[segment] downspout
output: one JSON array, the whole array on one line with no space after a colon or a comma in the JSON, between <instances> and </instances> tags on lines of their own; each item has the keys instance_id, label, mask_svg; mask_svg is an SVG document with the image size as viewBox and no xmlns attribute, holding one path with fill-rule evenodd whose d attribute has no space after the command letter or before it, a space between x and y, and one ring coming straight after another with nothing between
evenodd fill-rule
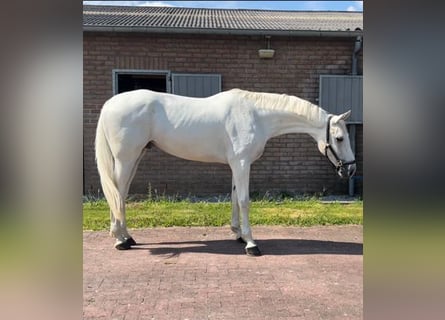
<instances>
[{"instance_id":1,"label":"downspout","mask_svg":"<svg viewBox=\"0 0 445 320\"><path fill-rule=\"evenodd\" d=\"M354 44L354 48L352 56L352 74L353 76L357 75L357 64L358 60L357 58L358 54L362 48L362 45L363 41L362 36L357 36ZM349 127L349 135L351 144L351 148L355 156L356 150L356 129L355 124L350 124ZM349 196L353 196L355 192L355 183L354 185L355 180L353 176L349 180L349 185L348 183L349 191Z\"/></svg>"},{"instance_id":2,"label":"downspout","mask_svg":"<svg viewBox=\"0 0 445 320\"><path fill-rule=\"evenodd\" d=\"M352 58L352 75L357 75L357 56L362 47L362 41L363 43L362 36L357 36L354 44L354 48Z\"/></svg>"}]
</instances>

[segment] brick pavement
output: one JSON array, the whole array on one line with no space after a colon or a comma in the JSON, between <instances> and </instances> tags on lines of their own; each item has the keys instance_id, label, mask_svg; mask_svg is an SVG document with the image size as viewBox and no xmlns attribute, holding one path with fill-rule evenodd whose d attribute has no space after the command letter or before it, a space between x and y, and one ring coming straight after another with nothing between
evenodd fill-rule
<instances>
[{"instance_id":1,"label":"brick pavement","mask_svg":"<svg viewBox=\"0 0 445 320\"><path fill-rule=\"evenodd\" d=\"M129 251L118 251L113 248L114 240L105 232L84 232L84 319L146 319L167 320L234 319L252 320L269 319L362 319L362 279L363 271L362 240L363 230L361 226L337 226L304 228L286 227L258 227L253 228L254 235L263 254L261 257L249 257L244 254L243 244L234 241L229 227L157 228L131 231L132 235L140 245Z\"/></svg>"}]
</instances>

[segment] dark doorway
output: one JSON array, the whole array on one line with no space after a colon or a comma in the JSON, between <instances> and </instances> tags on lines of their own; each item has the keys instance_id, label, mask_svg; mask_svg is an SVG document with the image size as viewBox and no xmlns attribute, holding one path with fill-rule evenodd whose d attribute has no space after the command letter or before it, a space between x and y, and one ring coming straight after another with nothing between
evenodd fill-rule
<instances>
[{"instance_id":1,"label":"dark doorway","mask_svg":"<svg viewBox=\"0 0 445 320\"><path fill-rule=\"evenodd\" d=\"M140 89L147 89L159 92L167 92L167 86L166 75L152 74L117 74L117 93L120 93L133 90Z\"/></svg>"}]
</instances>

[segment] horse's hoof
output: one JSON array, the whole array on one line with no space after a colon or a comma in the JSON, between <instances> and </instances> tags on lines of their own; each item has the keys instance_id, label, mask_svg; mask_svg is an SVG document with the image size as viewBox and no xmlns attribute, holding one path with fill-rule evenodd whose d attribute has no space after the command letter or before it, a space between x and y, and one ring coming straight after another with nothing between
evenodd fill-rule
<instances>
[{"instance_id":1,"label":"horse's hoof","mask_svg":"<svg viewBox=\"0 0 445 320\"><path fill-rule=\"evenodd\" d=\"M246 250L246 254L249 256L261 256L261 252L257 246L253 247L247 248L244 250Z\"/></svg>"},{"instance_id":2,"label":"horse's hoof","mask_svg":"<svg viewBox=\"0 0 445 320\"><path fill-rule=\"evenodd\" d=\"M131 249L131 246L128 240L128 238L126 241L116 244L115 247L118 250L126 250Z\"/></svg>"},{"instance_id":3,"label":"horse's hoof","mask_svg":"<svg viewBox=\"0 0 445 320\"><path fill-rule=\"evenodd\" d=\"M127 239L126 242L130 245L136 245L137 244L135 240L131 237Z\"/></svg>"},{"instance_id":4,"label":"horse's hoof","mask_svg":"<svg viewBox=\"0 0 445 320\"><path fill-rule=\"evenodd\" d=\"M237 241L238 242L246 244L246 241L241 237L240 237L236 239Z\"/></svg>"}]
</instances>

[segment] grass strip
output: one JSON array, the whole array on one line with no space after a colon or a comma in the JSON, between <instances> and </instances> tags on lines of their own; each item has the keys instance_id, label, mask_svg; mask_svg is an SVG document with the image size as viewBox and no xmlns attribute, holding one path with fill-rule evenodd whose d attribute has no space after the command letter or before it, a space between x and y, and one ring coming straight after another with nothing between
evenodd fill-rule
<instances>
[{"instance_id":1,"label":"grass strip","mask_svg":"<svg viewBox=\"0 0 445 320\"><path fill-rule=\"evenodd\" d=\"M298 226L357 224L363 224L363 201L357 201L346 204L336 203L323 204L317 200L284 200L280 201L251 201L250 218L251 225L273 225ZM204 202L176 201L159 201L127 202L127 224L129 228L163 227L182 226L219 226L230 225L231 217L231 202ZM109 207L104 200L84 202L83 207L83 230L108 230L110 224Z\"/></svg>"}]
</instances>

